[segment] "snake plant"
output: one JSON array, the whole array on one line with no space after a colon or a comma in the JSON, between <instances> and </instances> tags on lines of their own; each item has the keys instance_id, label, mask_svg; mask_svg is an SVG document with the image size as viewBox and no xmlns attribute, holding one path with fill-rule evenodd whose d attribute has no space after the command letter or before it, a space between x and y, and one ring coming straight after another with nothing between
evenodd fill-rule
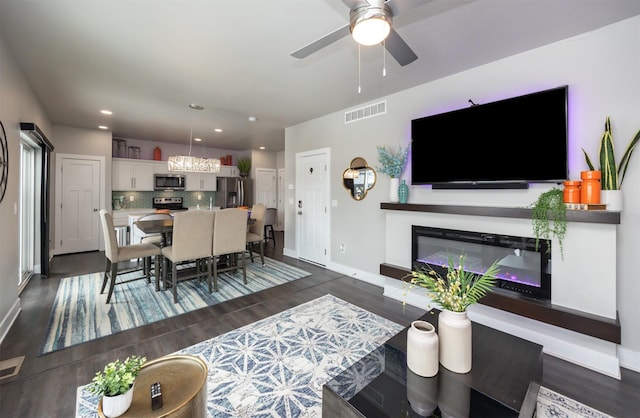
<instances>
[{"instance_id":1,"label":"snake plant","mask_svg":"<svg viewBox=\"0 0 640 418\"><path fill-rule=\"evenodd\" d=\"M601 176L601 186L602 190L618 190L620 189L627 170L630 158L635 147L640 140L640 129L636 134L627 147L618 166L616 164L610 119L608 116L605 123L605 130L602 136L599 147L599 157ZM582 150L590 170L595 170L593 163L584 149Z\"/></svg>"}]
</instances>

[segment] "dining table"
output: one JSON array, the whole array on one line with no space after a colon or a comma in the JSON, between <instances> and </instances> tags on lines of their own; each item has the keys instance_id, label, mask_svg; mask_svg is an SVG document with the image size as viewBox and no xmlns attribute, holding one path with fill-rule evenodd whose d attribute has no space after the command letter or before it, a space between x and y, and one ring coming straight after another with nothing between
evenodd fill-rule
<instances>
[{"instance_id":1,"label":"dining table","mask_svg":"<svg viewBox=\"0 0 640 418\"><path fill-rule=\"evenodd\" d=\"M143 232L146 234L161 234L161 247L165 246L170 242L173 229L173 218L168 219L159 219L139 220L135 221L135 225ZM257 220L249 217L247 219L247 227L255 223Z\"/></svg>"}]
</instances>

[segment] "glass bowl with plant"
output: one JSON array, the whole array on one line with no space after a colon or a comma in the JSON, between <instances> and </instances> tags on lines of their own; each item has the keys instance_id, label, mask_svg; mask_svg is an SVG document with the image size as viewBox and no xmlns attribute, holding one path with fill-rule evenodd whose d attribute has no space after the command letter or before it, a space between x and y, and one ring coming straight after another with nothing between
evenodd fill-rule
<instances>
[{"instance_id":1,"label":"glass bowl with plant","mask_svg":"<svg viewBox=\"0 0 640 418\"><path fill-rule=\"evenodd\" d=\"M409 290L416 286L426 289L427 294L433 302L439 305L443 309L454 312L465 312L468 306L478 302L482 298L495 286L496 278L499 268L497 259L484 273L475 273L465 270L466 254L460 254L457 265L453 257L449 255L446 275L444 277L429 265L413 270L410 275Z\"/></svg>"}]
</instances>

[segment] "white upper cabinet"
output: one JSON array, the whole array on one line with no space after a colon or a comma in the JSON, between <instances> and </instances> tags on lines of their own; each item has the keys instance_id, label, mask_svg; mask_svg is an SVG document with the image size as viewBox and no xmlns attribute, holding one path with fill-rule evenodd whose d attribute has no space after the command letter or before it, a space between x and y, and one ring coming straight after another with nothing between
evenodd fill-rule
<instances>
[{"instance_id":1,"label":"white upper cabinet","mask_svg":"<svg viewBox=\"0 0 640 418\"><path fill-rule=\"evenodd\" d=\"M236 166L222 165L221 168L220 173L218 173L219 178L220 177L239 177L239 170Z\"/></svg>"},{"instance_id":2,"label":"white upper cabinet","mask_svg":"<svg viewBox=\"0 0 640 418\"><path fill-rule=\"evenodd\" d=\"M216 181L216 174L210 173L186 173L186 191L216 191L217 182Z\"/></svg>"},{"instance_id":3,"label":"white upper cabinet","mask_svg":"<svg viewBox=\"0 0 640 418\"><path fill-rule=\"evenodd\" d=\"M123 159L118 159L114 158L112 161L112 190L117 191L153 191L154 163L150 161Z\"/></svg>"}]
</instances>

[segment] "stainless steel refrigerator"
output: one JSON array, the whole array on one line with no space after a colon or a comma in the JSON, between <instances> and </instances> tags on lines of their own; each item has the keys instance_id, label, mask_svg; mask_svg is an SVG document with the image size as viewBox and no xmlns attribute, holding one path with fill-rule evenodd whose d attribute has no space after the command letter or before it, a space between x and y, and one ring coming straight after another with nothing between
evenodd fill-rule
<instances>
[{"instance_id":1,"label":"stainless steel refrigerator","mask_svg":"<svg viewBox=\"0 0 640 418\"><path fill-rule=\"evenodd\" d=\"M215 195L216 206L222 208L226 208L244 206L252 207L252 184L251 179L240 177L217 177L217 189Z\"/></svg>"}]
</instances>

